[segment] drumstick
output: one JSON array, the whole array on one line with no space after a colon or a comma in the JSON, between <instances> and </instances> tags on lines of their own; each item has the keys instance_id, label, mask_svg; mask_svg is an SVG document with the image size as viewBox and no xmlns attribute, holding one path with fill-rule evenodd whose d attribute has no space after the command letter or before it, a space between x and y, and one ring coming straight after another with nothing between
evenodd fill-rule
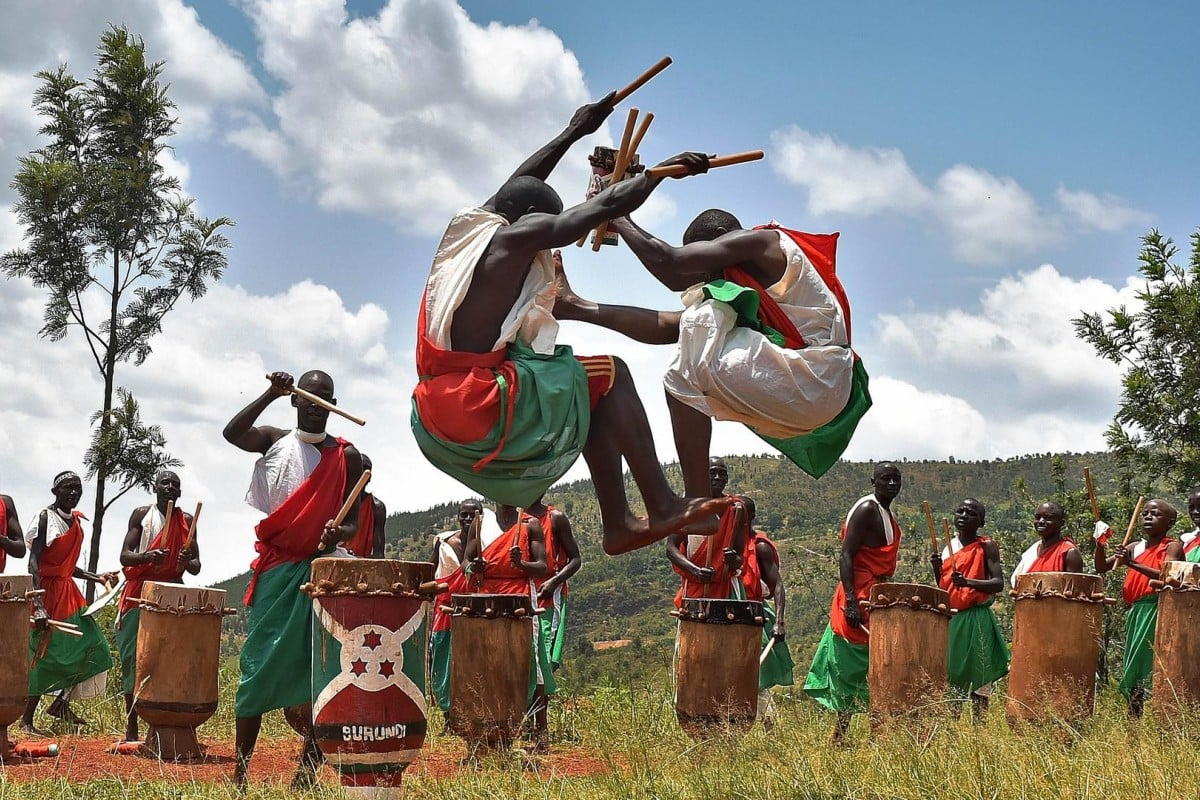
<instances>
[{"instance_id":1,"label":"drumstick","mask_svg":"<svg viewBox=\"0 0 1200 800\"><path fill-rule=\"evenodd\" d=\"M764 157L764 152L760 150L754 150L723 156L717 156L709 158L709 168L713 168L729 166L759 160ZM648 169L645 174L651 178L662 178L683 176L688 174L688 168L680 163L666 166Z\"/></svg>"},{"instance_id":2,"label":"drumstick","mask_svg":"<svg viewBox=\"0 0 1200 800\"><path fill-rule=\"evenodd\" d=\"M196 540L196 531L202 508L202 502L198 502L194 513L192 523L190 527L188 539L185 544L184 549L189 551L194 547Z\"/></svg>"},{"instance_id":3,"label":"drumstick","mask_svg":"<svg viewBox=\"0 0 1200 800\"><path fill-rule=\"evenodd\" d=\"M176 502L172 499L168 501L164 518L164 531L168 525L169 526L171 518L173 514L175 503Z\"/></svg>"},{"instance_id":4,"label":"drumstick","mask_svg":"<svg viewBox=\"0 0 1200 800\"><path fill-rule=\"evenodd\" d=\"M350 493L336 516L332 522L332 527L336 528L341 525L362 490L370 479L371 475L371 470L363 470L362 474Z\"/></svg>"},{"instance_id":5,"label":"drumstick","mask_svg":"<svg viewBox=\"0 0 1200 800\"><path fill-rule=\"evenodd\" d=\"M671 56L666 56L640 75L633 81L622 89L616 92L611 101L611 105L615 106L658 74L667 68L672 62Z\"/></svg>"},{"instance_id":6,"label":"drumstick","mask_svg":"<svg viewBox=\"0 0 1200 800\"><path fill-rule=\"evenodd\" d=\"M620 147L615 158L614 169L610 182L610 187L616 183L620 182L631 157L630 148L639 110L634 107L629 110L625 127L623 133ZM598 252L603 244L603 238L607 230L608 225L606 220L596 227L592 247L593 252Z\"/></svg>"},{"instance_id":7,"label":"drumstick","mask_svg":"<svg viewBox=\"0 0 1200 800\"><path fill-rule=\"evenodd\" d=\"M1093 483L1091 472L1089 467L1084 467L1084 477L1088 496L1093 516L1094 522L1098 522L1101 518Z\"/></svg>"},{"instance_id":8,"label":"drumstick","mask_svg":"<svg viewBox=\"0 0 1200 800\"><path fill-rule=\"evenodd\" d=\"M628 146L623 148L618 154L610 186L619 182L624 179L629 166L637 152L650 124L655 116L649 111L642 121ZM606 221L596 228L596 233L593 244L593 252L598 251L610 224Z\"/></svg>"},{"instance_id":9,"label":"drumstick","mask_svg":"<svg viewBox=\"0 0 1200 800\"><path fill-rule=\"evenodd\" d=\"M931 508L929 501L923 501L922 506L926 519L929 533L929 537L932 550L935 554L940 554L940 548L938 544L935 526Z\"/></svg>"},{"instance_id":10,"label":"drumstick","mask_svg":"<svg viewBox=\"0 0 1200 800\"><path fill-rule=\"evenodd\" d=\"M1132 534L1141 511L1144 501L1144 497L1139 496L1138 500L1128 525L1124 540L1122 542L1122 547L1126 546Z\"/></svg>"},{"instance_id":11,"label":"drumstick","mask_svg":"<svg viewBox=\"0 0 1200 800\"><path fill-rule=\"evenodd\" d=\"M294 386L286 387L287 392L291 393L303 398L316 405L330 412L343 417L361 426L365 425L365 420L355 416L324 399L312 393ZM269 381L270 377L268 374L267 378Z\"/></svg>"},{"instance_id":12,"label":"drumstick","mask_svg":"<svg viewBox=\"0 0 1200 800\"><path fill-rule=\"evenodd\" d=\"M951 542L952 537L951 536L950 526L947 518L943 517L942 521L943 525L944 536L946 541L946 548L950 562L953 564L953 559L954 553L952 549Z\"/></svg>"},{"instance_id":13,"label":"drumstick","mask_svg":"<svg viewBox=\"0 0 1200 800\"><path fill-rule=\"evenodd\" d=\"M760 666L764 663L774 646L777 640L775 636L771 636L767 644L760 655Z\"/></svg>"}]
</instances>

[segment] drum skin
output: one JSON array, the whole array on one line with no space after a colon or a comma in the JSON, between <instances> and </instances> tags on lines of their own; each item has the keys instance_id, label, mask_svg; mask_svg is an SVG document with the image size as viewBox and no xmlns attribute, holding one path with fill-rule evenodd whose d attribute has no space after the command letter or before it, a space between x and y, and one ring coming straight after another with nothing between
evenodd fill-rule
<instances>
[{"instance_id":1,"label":"drum skin","mask_svg":"<svg viewBox=\"0 0 1200 800\"><path fill-rule=\"evenodd\" d=\"M1154 669L1150 707L1164 725L1193 717L1200 704L1200 564L1181 561L1168 561L1163 564L1160 580L1164 582L1159 591L1158 616L1156 628Z\"/></svg>"},{"instance_id":2,"label":"drum skin","mask_svg":"<svg viewBox=\"0 0 1200 800\"><path fill-rule=\"evenodd\" d=\"M1103 618L1103 581L1100 576L1075 573L1047 572L1020 574L1014 591L1013 634L1006 715L1011 722L1026 720L1035 721L1072 720L1090 717L1094 711L1096 670L1098 662Z\"/></svg>"},{"instance_id":3,"label":"drum skin","mask_svg":"<svg viewBox=\"0 0 1200 800\"><path fill-rule=\"evenodd\" d=\"M223 590L152 581L146 581L141 591L142 599L158 606L143 606L140 616L137 643L134 711L150 726L146 743L165 760L199 758L203 754L195 737L195 728L210 718L217 710L221 628L225 597Z\"/></svg>"},{"instance_id":4,"label":"drum skin","mask_svg":"<svg viewBox=\"0 0 1200 800\"><path fill-rule=\"evenodd\" d=\"M763 622L762 603L753 601L685 598L681 606L676 663L676 715L682 729L691 737L698 740L709 738L716 732L746 733L753 725L757 714L759 669Z\"/></svg>"},{"instance_id":5,"label":"drum skin","mask_svg":"<svg viewBox=\"0 0 1200 800\"><path fill-rule=\"evenodd\" d=\"M533 627L533 608L530 596L503 594L456 594L452 596L450 683L450 715L454 732L464 738L470 748L506 747L518 736L527 705L530 680Z\"/></svg>"},{"instance_id":6,"label":"drum skin","mask_svg":"<svg viewBox=\"0 0 1200 800\"><path fill-rule=\"evenodd\" d=\"M948 670L949 594L941 589L918 584L878 583L870 589L869 657L868 678L870 714L875 717L945 710L945 704L941 702L947 688Z\"/></svg>"},{"instance_id":7,"label":"drum skin","mask_svg":"<svg viewBox=\"0 0 1200 800\"><path fill-rule=\"evenodd\" d=\"M344 787L360 787L361 793L399 791L404 770L418 755L427 733L427 710L425 700L425 624L428 596L418 593L419 586L433 578L434 565L427 562L326 557L313 561L311 583L305 587L312 598L314 619L312 688L313 696L313 731L318 746L339 774Z\"/></svg>"}]
</instances>

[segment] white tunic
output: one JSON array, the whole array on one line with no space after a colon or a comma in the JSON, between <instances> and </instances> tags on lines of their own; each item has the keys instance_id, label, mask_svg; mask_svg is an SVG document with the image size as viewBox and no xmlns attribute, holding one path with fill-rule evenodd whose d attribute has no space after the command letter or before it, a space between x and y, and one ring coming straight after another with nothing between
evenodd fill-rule
<instances>
[{"instance_id":1,"label":"white tunic","mask_svg":"<svg viewBox=\"0 0 1200 800\"><path fill-rule=\"evenodd\" d=\"M849 347L843 310L809 259L787 234L778 230L780 245L788 261L783 277L767 289L804 339L807 346L797 351L777 346L756 330L736 326L736 314L727 304L703 298L700 283L683 294L685 308L680 321L679 350L665 377L666 390L678 400L715 419L742 422L764 435L782 439L807 434L833 420L844 408L850 396L855 356Z\"/></svg>"},{"instance_id":2,"label":"white tunic","mask_svg":"<svg viewBox=\"0 0 1200 800\"><path fill-rule=\"evenodd\" d=\"M293 429L279 439L255 463L250 485L245 498L247 503L265 514L271 514L294 492L313 471L321 460L321 449L315 445L301 441Z\"/></svg>"},{"instance_id":3,"label":"white tunic","mask_svg":"<svg viewBox=\"0 0 1200 800\"><path fill-rule=\"evenodd\" d=\"M847 530L850 519L858 508L868 501L873 503L878 514L884 531L886 544L891 545L895 540L896 531L899 530L899 523L890 509L884 507L872 493L863 497L856 501L847 514L843 524L843 531Z\"/></svg>"}]
</instances>

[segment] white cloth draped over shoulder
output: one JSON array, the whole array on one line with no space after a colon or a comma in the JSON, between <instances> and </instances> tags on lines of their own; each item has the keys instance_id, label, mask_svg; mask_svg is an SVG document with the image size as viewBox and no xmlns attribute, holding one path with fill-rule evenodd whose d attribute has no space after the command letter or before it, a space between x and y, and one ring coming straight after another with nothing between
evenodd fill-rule
<instances>
[{"instance_id":1,"label":"white cloth draped over shoulder","mask_svg":"<svg viewBox=\"0 0 1200 800\"><path fill-rule=\"evenodd\" d=\"M1039 539L1023 552L1011 575L1010 582L1013 588L1015 588L1019 576L1027 573L1038 557L1041 542Z\"/></svg>"},{"instance_id":2,"label":"white cloth draped over shoulder","mask_svg":"<svg viewBox=\"0 0 1200 800\"><path fill-rule=\"evenodd\" d=\"M843 311L807 256L785 232L776 231L788 265L781 280L766 289L796 327L807 345L798 351L779 347L755 330L736 326L736 313L725 303L704 299L700 283L683 294L685 308L680 321L679 350L665 377L666 390L678 400L715 419L742 422L761 434L781 439L807 434L833 420L846 406L852 387L854 355L849 346Z\"/></svg>"},{"instance_id":3,"label":"white cloth draped over shoulder","mask_svg":"<svg viewBox=\"0 0 1200 800\"><path fill-rule=\"evenodd\" d=\"M847 514L843 524L843 533L847 530L850 520L858 508L869 501L873 504L878 515L885 534L886 545L892 545L900 528L898 521L890 509L884 507L872 493L861 498L854 503Z\"/></svg>"},{"instance_id":4,"label":"white cloth draped over shoulder","mask_svg":"<svg viewBox=\"0 0 1200 800\"><path fill-rule=\"evenodd\" d=\"M156 503L152 503L148 508L142 520L141 527L141 535L137 552L144 552L148 550L150 544L163 528L165 521L164 515L158 508Z\"/></svg>"},{"instance_id":5,"label":"white cloth draped over shoulder","mask_svg":"<svg viewBox=\"0 0 1200 800\"><path fill-rule=\"evenodd\" d=\"M445 350L452 350L451 329L455 313L470 289L476 266L499 228L509 223L501 216L478 207L459 211L449 224L437 249L425 290L425 333L434 345ZM540 355L551 355L554 351L559 326L552 313L555 293L555 274L551 252L543 250L533 259L518 297L500 327L500 334L491 351L501 350L518 340Z\"/></svg>"},{"instance_id":6,"label":"white cloth draped over shoulder","mask_svg":"<svg viewBox=\"0 0 1200 800\"><path fill-rule=\"evenodd\" d=\"M266 514L271 514L294 492L313 471L320 462L321 452L319 447L300 440L296 431L292 430L273 443L266 453L256 461L245 500L249 505Z\"/></svg>"}]
</instances>

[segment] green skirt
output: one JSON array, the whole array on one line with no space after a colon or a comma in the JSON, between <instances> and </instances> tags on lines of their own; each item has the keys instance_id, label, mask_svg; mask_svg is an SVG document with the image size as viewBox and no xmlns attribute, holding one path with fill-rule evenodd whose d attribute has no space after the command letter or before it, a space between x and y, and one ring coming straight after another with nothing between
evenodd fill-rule
<instances>
[{"instance_id":1,"label":"green skirt","mask_svg":"<svg viewBox=\"0 0 1200 800\"><path fill-rule=\"evenodd\" d=\"M868 706L868 646L852 643L835 634L828 624L819 644L804 684L804 691L820 704L831 710L850 713L866 711Z\"/></svg>"},{"instance_id":2,"label":"green skirt","mask_svg":"<svg viewBox=\"0 0 1200 800\"><path fill-rule=\"evenodd\" d=\"M122 693L128 695L135 692L136 659L136 645L140 620L140 608L135 607L123 614L119 614L115 634L116 643L121 662L122 674Z\"/></svg>"},{"instance_id":3,"label":"green skirt","mask_svg":"<svg viewBox=\"0 0 1200 800\"><path fill-rule=\"evenodd\" d=\"M313 628L311 599L298 589L309 580L313 557L300 562L279 564L264 573L258 578L248 616L248 633L240 654L241 678L236 692L235 715L239 718L260 716L268 711L311 703L312 647Z\"/></svg>"},{"instance_id":4,"label":"green skirt","mask_svg":"<svg viewBox=\"0 0 1200 800\"><path fill-rule=\"evenodd\" d=\"M1121 692L1128 698L1136 688L1148 688L1153 670L1153 647L1155 636L1158 608L1158 595L1153 593L1135 601L1128 611L1126 621L1126 637L1123 664L1123 673L1119 686Z\"/></svg>"},{"instance_id":5,"label":"green skirt","mask_svg":"<svg viewBox=\"0 0 1200 800\"><path fill-rule=\"evenodd\" d=\"M567 615L567 598L556 591L554 605L544 614L538 618L542 635L546 641L550 663L552 670L558 670L562 663L565 640L565 626Z\"/></svg>"},{"instance_id":6,"label":"green skirt","mask_svg":"<svg viewBox=\"0 0 1200 800\"><path fill-rule=\"evenodd\" d=\"M776 642L765 660L761 663L759 673L759 692L774 686L794 686L794 663L788 649L786 640ZM763 612L765 623L763 627L762 645L764 650L771 639L771 631L777 617L772 603L763 602Z\"/></svg>"},{"instance_id":7,"label":"green skirt","mask_svg":"<svg viewBox=\"0 0 1200 800\"><path fill-rule=\"evenodd\" d=\"M29 653L31 665L28 695L37 696L68 688L109 670L113 664L107 640L94 619L84 615L82 609L63 621L76 625L83 636L77 637L53 630L29 630Z\"/></svg>"},{"instance_id":8,"label":"green skirt","mask_svg":"<svg viewBox=\"0 0 1200 800\"><path fill-rule=\"evenodd\" d=\"M950 685L965 695L991 683L1007 674L1009 669L1009 652L990 603L959 611L952 617L949 625L948 674Z\"/></svg>"}]
</instances>

